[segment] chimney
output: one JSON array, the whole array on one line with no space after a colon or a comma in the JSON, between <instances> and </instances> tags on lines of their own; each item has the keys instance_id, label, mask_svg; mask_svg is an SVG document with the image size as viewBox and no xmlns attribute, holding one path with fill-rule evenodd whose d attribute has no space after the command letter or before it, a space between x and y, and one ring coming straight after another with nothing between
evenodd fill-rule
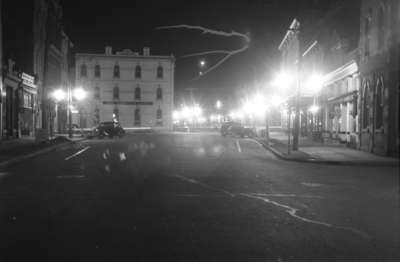
<instances>
[{"instance_id":1,"label":"chimney","mask_svg":"<svg viewBox=\"0 0 400 262\"><path fill-rule=\"evenodd\" d=\"M105 54L108 55L112 55L112 47L110 46L106 46L105 49Z\"/></svg>"},{"instance_id":2,"label":"chimney","mask_svg":"<svg viewBox=\"0 0 400 262\"><path fill-rule=\"evenodd\" d=\"M143 55L146 56L150 56L150 48L148 47L144 47L143 50Z\"/></svg>"}]
</instances>

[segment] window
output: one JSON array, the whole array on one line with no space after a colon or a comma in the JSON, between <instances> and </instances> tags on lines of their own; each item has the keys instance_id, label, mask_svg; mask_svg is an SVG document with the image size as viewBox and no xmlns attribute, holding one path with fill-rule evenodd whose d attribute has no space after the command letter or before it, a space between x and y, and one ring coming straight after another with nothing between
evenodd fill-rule
<instances>
[{"instance_id":1,"label":"window","mask_svg":"<svg viewBox=\"0 0 400 262\"><path fill-rule=\"evenodd\" d=\"M118 121L119 117L119 109L118 108L114 108L113 113L113 121Z\"/></svg>"},{"instance_id":2,"label":"window","mask_svg":"<svg viewBox=\"0 0 400 262\"><path fill-rule=\"evenodd\" d=\"M120 76L120 69L119 65L115 65L114 68L114 78L119 78Z\"/></svg>"},{"instance_id":3,"label":"window","mask_svg":"<svg viewBox=\"0 0 400 262\"><path fill-rule=\"evenodd\" d=\"M138 108L136 108L134 114L134 125L136 126L140 126L141 124L141 120L140 109Z\"/></svg>"},{"instance_id":4,"label":"window","mask_svg":"<svg viewBox=\"0 0 400 262\"><path fill-rule=\"evenodd\" d=\"M100 120L100 111L98 107L96 106L94 113L94 122L95 124L99 124Z\"/></svg>"},{"instance_id":5,"label":"window","mask_svg":"<svg viewBox=\"0 0 400 262\"><path fill-rule=\"evenodd\" d=\"M156 98L157 100L161 100L162 98L162 91L161 87L158 87L156 91Z\"/></svg>"},{"instance_id":6,"label":"window","mask_svg":"<svg viewBox=\"0 0 400 262\"><path fill-rule=\"evenodd\" d=\"M369 124L369 99L370 101L369 95L370 97L369 90L369 82L367 79L364 84L363 91L363 108L362 106L363 116L362 122L363 124L363 128L368 128Z\"/></svg>"},{"instance_id":7,"label":"window","mask_svg":"<svg viewBox=\"0 0 400 262\"><path fill-rule=\"evenodd\" d=\"M376 105L376 128L378 129L382 127L383 125L383 80L384 79L380 78L377 83L376 92L376 97L375 101Z\"/></svg>"},{"instance_id":8,"label":"window","mask_svg":"<svg viewBox=\"0 0 400 262\"><path fill-rule=\"evenodd\" d=\"M99 65L95 65L95 73L94 71L95 77L100 77L101 75L100 66Z\"/></svg>"},{"instance_id":9,"label":"window","mask_svg":"<svg viewBox=\"0 0 400 262\"><path fill-rule=\"evenodd\" d=\"M97 85L94 90L94 98L98 100L100 99L100 89Z\"/></svg>"},{"instance_id":10,"label":"window","mask_svg":"<svg viewBox=\"0 0 400 262\"><path fill-rule=\"evenodd\" d=\"M382 6L379 8L378 15L378 47L380 50L383 46L384 44L384 29L385 31L384 24L384 10Z\"/></svg>"},{"instance_id":11,"label":"window","mask_svg":"<svg viewBox=\"0 0 400 262\"><path fill-rule=\"evenodd\" d=\"M159 108L158 107L156 114L156 124L158 125L162 125L162 110Z\"/></svg>"},{"instance_id":12,"label":"window","mask_svg":"<svg viewBox=\"0 0 400 262\"><path fill-rule=\"evenodd\" d=\"M81 64L81 72L80 73L81 77L87 77L87 67L84 63L82 66Z\"/></svg>"},{"instance_id":13,"label":"window","mask_svg":"<svg viewBox=\"0 0 400 262\"><path fill-rule=\"evenodd\" d=\"M141 77L141 71L142 71L140 66L138 64L135 68L135 78L136 78L140 79Z\"/></svg>"},{"instance_id":14,"label":"window","mask_svg":"<svg viewBox=\"0 0 400 262\"><path fill-rule=\"evenodd\" d=\"M119 88L118 87L114 87L113 90L113 99L119 99Z\"/></svg>"},{"instance_id":15,"label":"window","mask_svg":"<svg viewBox=\"0 0 400 262\"><path fill-rule=\"evenodd\" d=\"M135 98L136 100L140 100L141 98L141 88L140 87L136 87L135 90Z\"/></svg>"},{"instance_id":16,"label":"window","mask_svg":"<svg viewBox=\"0 0 400 262\"><path fill-rule=\"evenodd\" d=\"M30 93L24 92L23 93L23 107L26 108L32 108L33 104L32 106L32 95Z\"/></svg>"},{"instance_id":17,"label":"window","mask_svg":"<svg viewBox=\"0 0 400 262\"><path fill-rule=\"evenodd\" d=\"M163 78L163 67L162 66L158 66L157 71L157 78L159 78L159 79Z\"/></svg>"}]
</instances>

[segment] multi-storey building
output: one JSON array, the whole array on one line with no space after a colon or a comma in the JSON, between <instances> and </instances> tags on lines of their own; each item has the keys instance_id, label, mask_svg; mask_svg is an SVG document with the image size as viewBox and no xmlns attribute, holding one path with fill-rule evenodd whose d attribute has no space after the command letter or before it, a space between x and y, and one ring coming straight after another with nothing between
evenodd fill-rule
<instances>
[{"instance_id":1,"label":"multi-storey building","mask_svg":"<svg viewBox=\"0 0 400 262\"><path fill-rule=\"evenodd\" d=\"M100 122L117 120L125 127L149 127L162 130L172 130L172 116L174 93L174 68L175 60L173 56L158 56L150 55L150 48L143 48L143 56L128 49L113 54L111 47L105 47L105 54L90 54L78 53L75 58L76 64L76 86L82 87L88 91L89 95L85 102L78 106L80 116L79 121L80 127L91 127Z\"/></svg>"},{"instance_id":2,"label":"multi-storey building","mask_svg":"<svg viewBox=\"0 0 400 262\"><path fill-rule=\"evenodd\" d=\"M399 117L400 63L399 59L400 55L400 2L397 0L363 0L361 5L360 28L361 35L360 40L360 73L362 81L361 92L361 132L360 137L361 149L371 152L387 155L398 155L400 138L399 135Z\"/></svg>"}]
</instances>

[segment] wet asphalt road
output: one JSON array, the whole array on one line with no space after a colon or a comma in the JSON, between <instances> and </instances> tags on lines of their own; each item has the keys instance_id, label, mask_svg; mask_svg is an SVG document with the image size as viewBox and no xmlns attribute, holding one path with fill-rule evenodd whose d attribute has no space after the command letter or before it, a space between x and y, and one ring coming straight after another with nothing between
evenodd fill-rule
<instances>
[{"instance_id":1,"label":"wet asphalt road","mask_svg":"<svg viewBox=\"0 0 400 262\"><path fill-rule=\"evenodd\" d=\"M52 153L40 156L0 171L0 259L8 261L177 261L399 261L400 214L398 168L339 166L287 162L277 159L254 141L247 139L223 138L216 134L148 134L144 135L129 135L123 139L91 140L64 147Z\"/></svg>"}]
</instances>

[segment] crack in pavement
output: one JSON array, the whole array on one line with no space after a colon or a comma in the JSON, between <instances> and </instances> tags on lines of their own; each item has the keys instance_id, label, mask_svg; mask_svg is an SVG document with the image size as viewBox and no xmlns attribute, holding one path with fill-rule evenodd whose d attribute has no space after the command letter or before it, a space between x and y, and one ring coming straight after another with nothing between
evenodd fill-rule
<instances>
[{"instance_id":1,"label":"crack in pavement","mask_svg":"<svg viewBox=\"0 0 400 262\"><path fill-rule=\"evenodd\" d=\"M358 235L371 240L371 236L364 232L351 227L340 226L334 225L329 223L311 219L306 218L299 215L297 213L299 210L295 208L280 203L269 199L268 198L250 194L246 194L242 193L239 195L254 199L257 199L262 201L276 206L285 209L287 213L291 216L300 220L304 222L315 224L328 227L331 228L344 230L352 232Z\"/></svg>"},{"instance_id":2,"label":"crack in pavement","mask_svg":"<svg viewBox=\"0 0 400 262\"><path fill-rule=\"evenodd\" d=\"M299 210L290 206L286 205L280 203L267 198L268 197L263 197L256 194L251 194L241 193L238 195L245 197L252 199L260 200L266 203L285 209L286 213L295 218L303 222L324 226L330 228L343 230L348 231L367 239L371 239L372 237L366 233L360 230L350 227L343 226L339 226L325 222L306 218L297 214ZM209 189L229 195L231 197L235 197L236 195L228 191L214 187L199 181L179 175L173 175L171 176L186 182L199 185L205 188Z\"/></svg>"}]
</instances>

